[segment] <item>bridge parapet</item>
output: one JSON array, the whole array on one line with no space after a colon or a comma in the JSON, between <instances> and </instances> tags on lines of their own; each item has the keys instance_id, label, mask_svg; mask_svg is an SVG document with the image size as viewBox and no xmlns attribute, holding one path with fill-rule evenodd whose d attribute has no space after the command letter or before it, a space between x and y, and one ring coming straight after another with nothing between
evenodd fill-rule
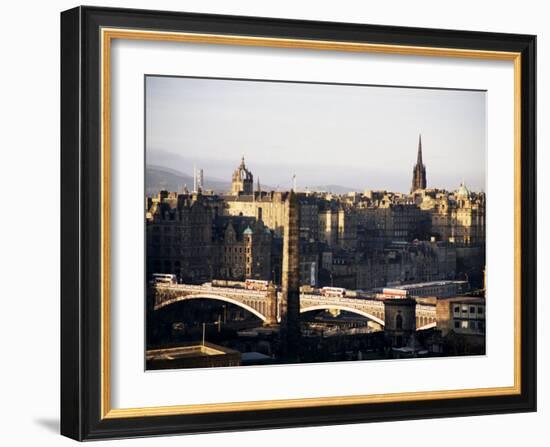
<instances>
[{"instance_id":1,"label":"bridge parapet","mask_svg":"<svg viewBox=\"0 0 550 447\"><path fill-rule=\"evenodd\" d=\"M269 291L262 291L231 287L224 287L201 285L177 284L158 284L154 287L158 290L167 290L175 292L205 292L207 291L216 294L227 294L244 295L254 297L264 297L268 295Z\"/></svg>"},{"instance_id":2,"label":"bridge parapet","mask_svg":"<svg viewBox=\"0 0 550 447\"><path fill-rule=\"evenodd\" d=\"M321 295L311 294L301 294L301 299L309 302L328 303L332 303L346 305L358 305L369 306L379 308L384 308L383 301L371 299L359 298L333 297L325 297Z\"/></svg>"}]
</instances>

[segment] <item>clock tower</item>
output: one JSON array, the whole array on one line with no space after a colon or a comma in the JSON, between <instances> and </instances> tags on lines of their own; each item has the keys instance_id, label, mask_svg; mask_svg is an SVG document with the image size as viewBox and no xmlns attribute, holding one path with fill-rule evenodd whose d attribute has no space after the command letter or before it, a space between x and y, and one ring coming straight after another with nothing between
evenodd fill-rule
<instances>
[{"instance_id":1,"label":"clock tower","mask_svg":"<svg viewBox=\"0 0 550 447\"><path fill-rule=\"evenodd\" d=\"M253 195L253 175L246 167L244 159L244 155L241 160L241 163L237 169L233 173L232 180L231 195Z\"/></svg>"}]
</instances>

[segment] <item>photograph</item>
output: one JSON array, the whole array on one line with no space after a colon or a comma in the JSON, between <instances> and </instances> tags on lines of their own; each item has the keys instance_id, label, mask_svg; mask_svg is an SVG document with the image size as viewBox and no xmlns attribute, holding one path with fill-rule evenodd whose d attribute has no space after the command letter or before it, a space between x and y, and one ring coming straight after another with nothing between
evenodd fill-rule
<instances>
[{"instance_id":1,"label":"photograph","mask_svg":"<svg viewBox=\"0 0 550 447\"><path fill-rule=\"evenodd\" d=\"M144 75L145 176L144 209L145 240L145 370L152 370L410 359L486 355L486 314L487 90L477 90L269 80Z\"/></svg>"}]
</instances>

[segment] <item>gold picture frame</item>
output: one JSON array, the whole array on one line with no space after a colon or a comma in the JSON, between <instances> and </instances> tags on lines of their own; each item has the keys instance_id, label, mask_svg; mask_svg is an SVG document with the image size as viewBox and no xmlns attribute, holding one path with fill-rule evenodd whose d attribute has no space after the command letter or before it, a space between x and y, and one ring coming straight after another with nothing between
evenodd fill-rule
<instances>
[{"instance_id":1,"label":"gold picture frame","mask_svg":"<svg viewBox=\"0 0 550 447\"><path fill-rule=\"evenodd\" d=\"M96 131L96 147L74 135L74 126L87 126L89 122L81 109L82 105L72 97L64 106L62 118L78 109L77 119L64 121L66 137L61 153L75 150L68 142L77 142L78 149L96 158L99 175L94 193L100 205L97 231L99 254L94 270L100 276L93 303L100 304L93 315L99 316L96 335L82 332L88 317L82 314L83 303L67 303L75 296L67 291L62 297L65 331L75 331L74 322L68 322L78 309L78 330L86 340L77 345L63 345L65 378L61 402L72 401L62 407L62 433L78 439L87 439L162 433L203 431L212 425L212 418L217 414L246 414L278 411L280 416L286 412L341 407L335 412L334 423L346 420L345 409L350 407L350 416L358 408L373 410L378 404L440 403L442 414L463 414L483 399L488 402L487 412L498 411L504 400L527 412L534 409L534 355L532 345L534 326L525 327L525 321L534 321L534 306L527 303L535 297L526 295L534 286L534 245L525 239L525 231L533 233L534 221L531 213L535 197L530 173L534 162L533 122L534 84L534 36L499 35L498 46L493 41L498 38L489 33L445 32L438 30L423 30L423 42L418 42L412 35L392 27L370 28L366 25L354 25L353 31L362 30L362 38L354 41L345 38L350 31L344 26L320 22L311 36L305 36L300 23L248 18L239 35L223 32L224 22L217 16L138 12L81 7L62 13L62 39L70 35L74 41L62 48L64 94L82 98L83 92L96 98L91 109L99 107L100 118ZM111 138L111 44L116 39L306 49L459 58L469 58L512 61L514 66L514 273L514 386L504 387L313 398L131 408L113 408L111 404L110 293ZM83 379L81 370L74 374L74 362L83 362L91 343L98 354L95 380ZM235 424L221 429L292 426L282 417L265 416L263 422ZM83 255L84 245L74 246L74 239L62 246L63 256L70 258ZM83 68L92 72L89 60L97 67L97 88L84 85ZM79 418L67 415L84 404L82 393L95 401ZM68 224L74 224L74 213L82 212L82 204L78 198L64 217ZM85 156L79 154L77 163L71 156L63 170L81 170ZM259 29L275 24L281 27L280 36L259 34ZM70 285L67 290L86 286L64 271L63 276ZM408 409L400 415L383 410L389 419L409 418L414 410ZM342 40L315 38L323 30L328 34L342 34ZM96 50L95 54L81 54L82 48L76 44L83 41ZM145 26L160 18L167 20L166 29ZM179 428L158 420L177 416ZM386 31L393 42L380 43L379 33ZM63 180L65 189L76 181L72 176ZM307 413L301 426L311 424L311 413ZM422 406L418 406L416 414L428 414ZM458 400L463 401L457 408L451 404ZM367 414L361 420L376 420ZM74 399L77 388L81 397ZM80 192L88 186L79 184ZM296 37L288 36L294 29ZM205 418L197 422L196 415ZM179 30L173 30L179 22Z\"/></svg>"}]
</instances>

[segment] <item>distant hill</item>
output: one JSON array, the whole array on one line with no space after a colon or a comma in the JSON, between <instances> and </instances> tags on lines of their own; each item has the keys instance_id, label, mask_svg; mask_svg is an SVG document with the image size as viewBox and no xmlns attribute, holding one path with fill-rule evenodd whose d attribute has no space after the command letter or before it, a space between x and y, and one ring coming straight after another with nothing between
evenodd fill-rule
<instances>
[{"instance_id":1,"label":"distant hill","mask_svg":"<svg viewBox=\"0 0 550 447\"><path fill-rule=\"evenodd\" d=\"M186 184L189 190L193 190L193 177L176 170L160 166L148 165L146 168L146 183L145 187L147 196L155 195L161 190L167 190L173 192L180 192ZM204 177L205 189L209 190L213 190L218 193L224 193L230 190L231 186L230 182L226 182L221 180Z\"/></svg>"},{"instance_id":2,"label":"distant hill","mask_svg":"<svg viewBox=\"0 0 550 447\"><path fill-rule=\"evenodd\" d=\"M149 164L146 168L146 194L150 196L155 195L161 190L167 190L171 192L180 192L186 184L189 190L193 190L193 177L174 169ZM217 193L222 194L231 190L231 182L220 180L215 178L205 177L204 181L206 190L212 190ZM360 191L359 189L347 187L339 185L332 185L323 185L311 186L307 188L309 191L330 192L336 194L344 194L354 191ZM267 185L262 185L262 190L269 191L274 189Z\"/></svg>"},{"instance_id":3,"label":"distant hill","mask_svg":"<svg viewBox=\"0 0 550 447\"><path fill-rule=\"evenodd\" d=\"M334 194L345 194L349 192L362 191L358 188L353 188L340 185L334 185L328 184L330 185L321 185L311 186L307 189L311 191L324 192L330 192Z\"/></svg>"}]
</instances>

